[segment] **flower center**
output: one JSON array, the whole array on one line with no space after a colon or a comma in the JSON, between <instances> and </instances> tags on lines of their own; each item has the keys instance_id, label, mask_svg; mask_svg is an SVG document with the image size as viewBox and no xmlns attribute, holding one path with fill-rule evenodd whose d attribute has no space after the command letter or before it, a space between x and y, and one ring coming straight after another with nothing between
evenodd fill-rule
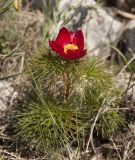
<instances>
[{"instance_id":1,"label":"flower center","mask_svg":"<svg viewBox=\"0 0 135 160\"><path fill-rule=\"evenodd\" d=\"M78 49L78 46L77 46L73 44L66 44L68 45L64 45L64 53L67 53L68 50L73 50L73 51Z\"/></svg>"}]
</instances>

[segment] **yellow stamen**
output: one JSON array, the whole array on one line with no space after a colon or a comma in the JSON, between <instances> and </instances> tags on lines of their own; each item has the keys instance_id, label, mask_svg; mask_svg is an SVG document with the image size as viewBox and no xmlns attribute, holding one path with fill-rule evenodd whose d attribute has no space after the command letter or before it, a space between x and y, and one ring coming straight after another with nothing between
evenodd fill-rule
<instances>
[{"instance_id":1,"label":"yellow stamen","mask_svg":"<svg viewBox=\"0 0 135 160\"><path fill-rule=\"evenodd\" d=\"M67 53L68 50L73 50L73 51L78 49L78 46L77 46L73 44L66 44L68 45L64 45L64 53Z\"/></svg>"}]
</instances>

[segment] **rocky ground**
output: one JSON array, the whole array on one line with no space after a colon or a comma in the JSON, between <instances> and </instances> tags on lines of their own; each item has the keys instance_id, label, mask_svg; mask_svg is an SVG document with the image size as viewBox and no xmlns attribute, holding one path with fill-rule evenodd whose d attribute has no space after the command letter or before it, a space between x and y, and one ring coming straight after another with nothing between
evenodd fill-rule
<instances>
[{"instance_id":1,"label":"rocky ground","mask_svg":"<svg viewBox=\"0 0 135 160\"><path fill-rule=\"evenodd\" d=\"M84 153L81 158L83 160L97 160L95 159L104 160L135 160L135 140L134 142L135 127L135 75L134 71L135 63L135 4L134 0L116 0L112 1L110 0L98 2L95 0L61 0L58 6L56 23L49 28L50 37L52 38L57 32L61 25L69 27L73 31L79 28L83 30L85 38L86 46L88 49L88 56L94 55L98 55L104 59L105 62L114 63L118 66L115 72L115 79L117 86L121 87L123 91L121 98L121 111L125 117L125 118L128 123L128 127L122 128L108 139L95 138L94 144L97 152L97 157L93 153ZM5 17L0 16L0 83L0 147L0 159L9 160L21 160L30 159L37 160L35 159L43 160L42 155L36 153L24 142L14 139L15 130L12 124L14 114L13 109L20 99L20 94L22 97L24 93L19 93L25 88L26 78L20 74L25 69L25 61L27 58L42 41L43 24L43 13L40 11L42 7L42 1L31 1L29 4L26 0L25 6L20 13L15 13L12 10L12 22ZM5 35L3 33L10 29L12 28L12 33ZM9 46L8 55L5 55L5 46ZM56 4L54 0L51 1L54 7ZM29 7L34 8L34 11L29 11ZM15 78L10 78L10 76L15 74ZM123 63L124 59L126 59L126 63ZM8 29L4 27L8 25ZM19 26L19 30L15 27ZM8 43L12 41L12 45ZM22 144L22 146L18 144Z\"/></svg>"}]
</instances>

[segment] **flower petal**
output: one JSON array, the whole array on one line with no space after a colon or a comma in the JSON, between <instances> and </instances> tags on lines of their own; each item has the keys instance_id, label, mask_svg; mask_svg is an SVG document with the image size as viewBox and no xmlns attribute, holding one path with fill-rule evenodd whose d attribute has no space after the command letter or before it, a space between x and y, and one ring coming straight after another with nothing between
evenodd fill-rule
<instances>
[{"instance_id":1,"label":"flower petal","mask_svg":"<svg viewBox=\"0 0 135 160\"><path fill-rule=\"evenodd\" d=\"M70 34L68 30L64 27L62 28L61 28L56 39L56 42L59 44L64 45L70 43Z\"/></svg>"},{"instance_id":2,"label":"flower petal","mask_svg":"<svg viewBox=\"0 0 135 160\"><path fill-rule=\"evenodd\" d=\"M84 38L83 34L81 30L79 30L75 33L70 31L64 27L62 28L61 28L55 41L50 41L49 39L49 42L50 48L66 60L73 60L78 59L82 57L86 54L86 50L84 50ZM65 46L65 45L68 46L64 52ZM72 46L76 46L75 48Z\"/></svg>"},{"instance_id":3,"label":"flower petal","mask_svg":"<svg viewBox=\"0 0 135 160\"><path fill-rule=\"evenodd\" d=\"M63 47L59 44L57 43L55 42L57 41L50 41L49 39L49 44L51 49L57 53L62 56L65 54L64 51Z\"/></svg>"},{"instance_id":4,"label":"flower petal","mask_svg":"<svg viewBox=\"0 0 135 160\"><path fill-rule=\"evenodd\" d=\"M78 59L86 55L87 50L83 50L83 51L78 50L72 51L74 50L69 50L68 49L67 54L64 55L64 59L69 60L73 60Z\"/></svg>"},{"instance_id":5,"label":"flower petal","mask_svg":"<svg viewBox=\"0 0 135 160\"><path fill-rule=\"evenodd\" d=\"M69 31L71 32L69 32L70 36L70 43L73 43L74 36L75 36L74 32Z\"/></svg>"},{"instance_id":6,"label":"flower petal","mask_svg":"<svg viewBox=\"0 0 135 160\"><path fill-rule=\"evenodd\" d=\"M84 48L84 38L83 34L81 30L78 30L75 34L73 41L73 44L76 44L80 50L83 50Z\"/></svg>"}]
</instances>

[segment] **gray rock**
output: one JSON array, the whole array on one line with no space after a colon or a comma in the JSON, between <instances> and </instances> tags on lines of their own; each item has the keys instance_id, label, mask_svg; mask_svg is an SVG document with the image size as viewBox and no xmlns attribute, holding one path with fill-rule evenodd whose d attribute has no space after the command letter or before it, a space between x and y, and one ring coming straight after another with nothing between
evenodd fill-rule
<instances>
[{"instance_id":1,"label":"gray rock","mask_svg":"<svg viewBox=\"0 0 135 160\"><path fill-rule=\"evenodd\" d=\"M128 11L135 12L135 0L106 0L108 4L112 5L118 8L119 9Z\"/></svg>"},{"instance_id":2,"label":"gray rock","mask_svg":"<svg viewBox=\"0 0 135 160\"><path fill-rule=\"evenodd\" d=\"M128 54L129 51L130 53L133 52L135 53L135 20L130 20L132 21L129 21L125 27L122 35L120 39L121 39L120 44L122 45L118 46L123 53L123 54L127 55L125 54Z\"/></svg>"},{"instance_id":3,"label":"gray rock","mask_svg":"<svg viewBox=\"0 0 135 160\"><path fill-rule=\"evenodd\" d=\"M74 8L75 6L75 8L81 6L79 5L83 6L81 5L85 6L94 5L96 4L95 0L82 0L84 1L80 0L75 1L77 0L61 0L59 4L58 10L60 11L58 12L64 12L70 9L70 8Z\"/></svg>"},{"instance_id":4,"label":"gray rock","mask_svg":"<svg viewBox=\"0 0 135 160\"><path fill-rule=\"evenodd\" d=\"M9 105L12 105L13 100L16 98L17 94L17 92L15 92L13 87L12 87L10 82L6 81L0 81L0 113L1 111L5 111L5 110L9 109Z\"/></svg>"},{"instance_id":5,"label":"gray rock","mask_svg":"<svg viewBox=\"0 0 135 160\"><path fill-rule=\"evenodd\" d=\"M89 13L91 17L91 19L82 25L82 28L85 34L86 40L86 44L89 50L93 52L94 56L96 53L96 55L102 53L105 57L109 55L109 50L110 52L109 45L113 43L118 39L120 30L123 25L121 22L116 19L114 19L114 14L112 9L100 8L95 9L97 10L91 10L91 12ZM107 47L107 48L105 51L104 49ZM104 52L101 51L104 50Z\"/></svg>"}]
</instances>

